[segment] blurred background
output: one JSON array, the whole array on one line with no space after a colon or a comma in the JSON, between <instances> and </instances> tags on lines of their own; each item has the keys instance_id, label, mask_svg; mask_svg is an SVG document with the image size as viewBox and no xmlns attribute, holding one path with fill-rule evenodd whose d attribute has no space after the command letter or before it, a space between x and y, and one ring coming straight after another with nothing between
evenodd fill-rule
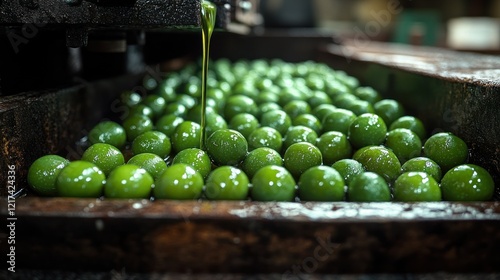
<instances>
[{"instance_id":1,"label":"blurred background","mask_svg":"<svg viewBox=\"0 0 500 280\"><path fill-rule=\"evenodd\" d=\"M321 43L335 41L339 43L352 40L360 46L366 46L368 42L383 42L400 43L419 46L435 46L457 50L491 54L500 54L500 0L259 0L212 0L219 3L232 2L231 20L224 18L229 23L226 27L222 21L212 41L211 55L215 58L222 57L233 59L240 57L251 59L275 56L277 49L282 58L289 61L298 61L310 59ZM108 10L127 9L112 6L135 1L130 0L122 2L114 0L96 1L109 4L95 5L96 0L80 1L81 5L71 6L57 0L33 9L23 7L28 1L0 1L0 10L5 16L0 18L1 27L0 34L0 96L72 84L76 81L89 81L121 75L127 73L143 73L148 66L181 57L198 57L201 51L201 37L197 28L180 28L156 30L146 29L149 20L175 22L175 16L166 16L162 9L157 9L157 4L182 3L192 7L196 1L184 1L172 0L152 1L142 0L146 7L143 14L131 18L137 22L130 22L124 17L109 18ZM41 29L31 23L44 20L47 12L53 25ZM96 28L91 20L103 20L105 29ZM92 5L95 14L86 15L87 9ZM83 26L67 23L73 21L78 22ZM18 12L14 13L11 7L17 7Z\"/></svg>"},{"instance_id":2,"label":"blurred background","mask_svg":"<svg viewBox=\"0 0 500 280\"><path fill-rule=\"evenodd\" d=\"M315 0L308 1L299 0L261 0L260 6L265 28L318 28L327 32L332 32L342 39L368 40L445 47L452 49L494 53L500 51L500 0L443 0L439 1L429 0Z\"/></svg>"}]
</instances>

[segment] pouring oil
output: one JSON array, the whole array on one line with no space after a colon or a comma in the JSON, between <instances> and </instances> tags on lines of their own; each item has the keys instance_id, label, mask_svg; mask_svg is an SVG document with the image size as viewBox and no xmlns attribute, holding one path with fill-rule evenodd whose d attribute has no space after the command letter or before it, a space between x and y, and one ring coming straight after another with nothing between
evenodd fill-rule
<instances>
[{"instance_id":1,"label":"pouring oil","mask_svg":"<svg viewBox=\"0 0 500 280\"><path fill-rule=\"evenodd\" d=\"M208 69L209 59L209 54L210 40L214 29L216 17L216 6L212 3L206 0L202 0L201 5L201 16L202 38L202 76L201 99L201 130L200 145L201 149L205 150L206 134L206 110L207 88Z\"/></svg>"}]
</instances>

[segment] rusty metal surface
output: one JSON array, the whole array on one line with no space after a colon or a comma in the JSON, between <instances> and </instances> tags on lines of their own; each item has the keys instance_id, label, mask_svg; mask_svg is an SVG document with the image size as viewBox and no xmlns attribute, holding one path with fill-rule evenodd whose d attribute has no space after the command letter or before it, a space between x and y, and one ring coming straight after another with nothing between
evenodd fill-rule
<instances>
[{"instance_id":1,"label":"rusty metal surface","mask_svg":"<svg viewBox=\"0 0 500 280\"><path fill-rule=\"evenodd\" d=\"M295 202L256 202L246 201L234 202L226 201L222 202L206 201L132 200L51 198L28 197L20 199L16 215L38 217L111 218L177 219L182 219L188 221L189 219L206 220L222 218L226 221L244 219L299 222L303 221L320 223L365 221L374 222L426 220L500 220L500 202L457 203L449 202L406 203L390 202L386 203L312 202L299 203ZM0 213L6 214L6 207L2 207Z\"/></svg>"},{"instance_id":2,"label":"rusty metal surface","mask_svg":"<svg viewBox=\"0 0 500 280\"><path fill-rule=\"evenodd\" d=\"M0 26L18 26L28 30L24 34L30 34L34 29L43 28L71 28L75 27L89 29L113 29L124 30L131 29L170 30L199 28L201 24L200 11L200 0L129 0L125 1L87 0L46 0L42 1L34 0L24 0L22 1L6 1L0 2ZM216 0L212 2L218 6L216 27L225 29L227 25L231 20L232 13L231 6L235 4L229 0Z\"/></svg>"},{"instance_id":3,"label":"rusty metal surface","mask_svg":"<svg viewBox=\"0 0 500 280\"><path fill-rule=\"evenodd\" d=\"M92 271L115 270L133 272L218 273L286 273L295 265L304 268L304 263L314 262L314 273L323 274L350 273L431 273L438 272L461 273L487 273L498 272L497 260L500 247L500 203L461 204L457 203L373 204L343 203L278 203L170 201L67 199L20 198L16 200L16 256L19 268L81 270ZM0 210L4 218L6 206L3 201Z\"/></svg>"},{"instance_id":4,"label":"rusty metal surface","mask_svg":"<svg viewBox=\"0 0 500 280\"><path fill-rule=\"evenodd\" d=\"M500 87L500 82L499 76L500 72L500 56L488 55L454 51L441 48L429 47L421 47L406 45L381 43L371 42L367 44L360 44L353 41L347 41L340 45L330 45L327 50L339 56L344 57L347 61L352 60L362 61L389 66L410 72L445 80L461 83L473 83L480 86L489 87Z\"/></svg>"},{"instance_id":5,"label":"rusty metal surface","mask_svg":"<svg viewBox=\"0 0 500 280\"><path fill-rule=\"evenodd\" d=\"M131 4L129 0L126 5L102 5L86 1L80 1L79 3L67 2L56 0L48 0L46 1L17 1L3 2L0 6L0 25L14 25L32 24L62 26L76 25L89 27L124 28L189 28L200 26L200 1L194 0L185 1L167 0L138 0ZM23 2L30 3L38 3L35 5L28 5Z\"/></svg>"}]
</instances>

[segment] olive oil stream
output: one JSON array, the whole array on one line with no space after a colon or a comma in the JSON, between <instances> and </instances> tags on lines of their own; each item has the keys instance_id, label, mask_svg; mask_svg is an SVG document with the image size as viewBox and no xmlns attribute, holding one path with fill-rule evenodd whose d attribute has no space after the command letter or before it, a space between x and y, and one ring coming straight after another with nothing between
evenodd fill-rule
<instances>
[{"instance_id":1,"label":"olive oil stream","mask_svg":"<svg viewBox=\"0 0 500 280\"><path fill-rule=\"evenodd\" d=\"M200 148L205 150L206 134L206 113L207 91L208 66L209 62L209 54L210 40L214 29L216 16L216 6L212 3L208 1L202 0L201 5L201 16L202 38L202 43L203 47L202 54L202 76L201 99L201 123Z\"/></svg>"}]
</instances>

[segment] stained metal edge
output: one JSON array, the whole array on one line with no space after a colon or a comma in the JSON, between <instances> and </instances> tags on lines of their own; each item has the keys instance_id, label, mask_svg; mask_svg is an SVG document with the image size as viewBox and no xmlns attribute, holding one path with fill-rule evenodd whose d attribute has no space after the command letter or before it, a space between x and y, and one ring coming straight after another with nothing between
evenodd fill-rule
<instances>
[{"instance_id":1,"label":"stained metal edge","mask_svg":"<svg viewBox=\"0 0 500 280\"><path fill-rule=\"evenodd\" d=\"M341 57L344 57L348 63L352 60L374 63L384 65L425 76L430 76L445 80L454 82L476 84L485 87L500 87L500 80L497 78L500 73L500 59L498 56L455 51L442 48L420 46L418 47L392 43L367 42L366 44L360 44L353 41L347 41L340 44L331 44L323 47L325 51Z\"/></svg>"},{"instance_id":2,"label":"stained metal edge","mask_svg":"<svg viewBox=\"0 0 500 280\"><path fill-rule=\"evenodd\" d=\"M430 221L500 220L500 202L427 202L409 203L397 202L375 203L333 202L265 202L243 201L184 201L162 200L153 201L136 199L120 200L87 199L75 198L51 198L27 197L16 200L15 216L20 219L24 217L31 217L92 218L129 218L179 220L212 220L216 219L235 220L258 220L329 223L334 222L397 222ZM8 201L0 200L0 215L7 216Z\"/></svg>"}]
</instances>

